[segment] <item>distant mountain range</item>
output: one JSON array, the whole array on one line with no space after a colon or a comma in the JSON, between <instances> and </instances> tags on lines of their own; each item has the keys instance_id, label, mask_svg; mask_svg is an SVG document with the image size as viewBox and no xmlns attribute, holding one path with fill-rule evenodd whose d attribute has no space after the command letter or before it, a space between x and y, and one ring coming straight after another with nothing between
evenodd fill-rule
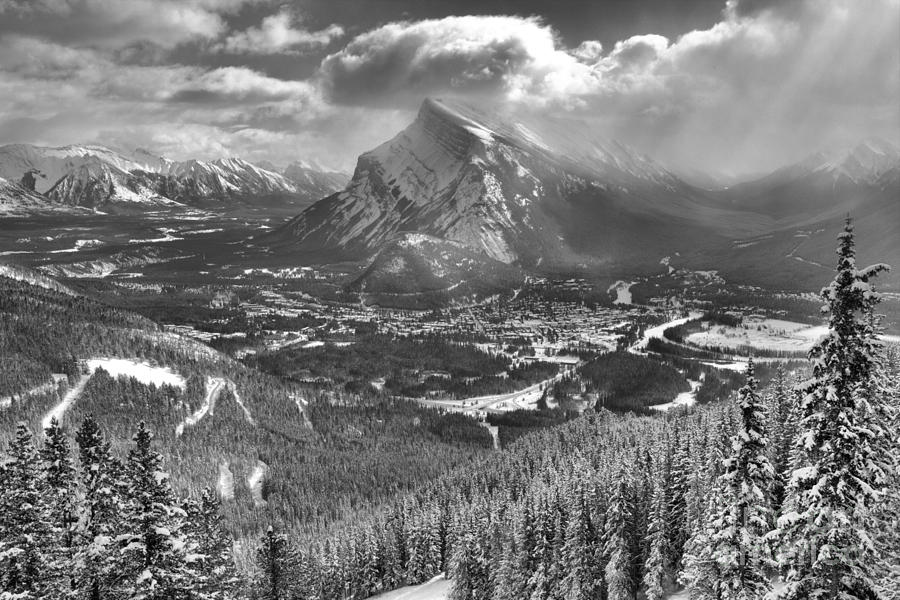
<instances>
[{"instance_id":1,"label":"distant mountain range","mask_svg":"<svg viewBox=\"0 0 900 600\"><path fill-rule=\"evenodd\" d=\"M900 268L900 149L890 142L871 138L846 149L819 153L748 182L726 185L717 177L678 173L622 144L604 139L589 123L579 119L495 113L452 101L426 100L414 121L394 138L359 157L352 179L310 163L296 162L281 170L236 159L174 161L142 150L126 153L99 146L42 147L23 145L0 146L0 215L36 214L49 211L146 212L191 209L264 208L270 216L294 217L255 240L275 257L303 263L358 262L364 274L350 286L376 303L427 293L433 297L460 299L496 292L497 285L482 285L486 278L512 285L526 274L589 272L626 276L661 272L663 263L680 269L715 270L731 281L784 288L816 289L833 262L834 238L845 215L852 214L860 235L860 261L886 262ZM897 270L882 283L889 289L900 288Z\"/></svg>"},{"instance_id":2,"label":"distant mountain range","mask_svg":"<svg viewBox=\"0 0 900 600\"><path fill-rule=\"evenodd\" d=\"M292 164L282 173L260 167L238 158L225 158L207 162L198 160L176 161L139 149L129 153L118 152L105 147L93 145L52 148L20 144L0 146L0 211L6 214L41 212L70 208L91 209L106 212L132 212L193 207L211 209L221 208L237 203L252 204L260 202L281 203L299 210L313 201L342 187L347 179L338 173L316 170L302 163Z\"/></svg>"},{"instance_id":3,"label":"distant mountain range","mask_svg":"<svg viewBox=\"0 0 900 600\"><path fill-rule=\"evenodd\" d=\"M819 154L754 181L716 190L692 184L660 164L618 143L603 140L587 123L577 120L509 117L485 112L464 104L427 99L414 122L392 140L361 156L348 187L318 202L263 239L275 249L312 260L370 260L411 231L457 244L491 260L531 271L549 271L576 268L621 272L658 269L662 257L680 257L683 266L713 268L760 283L796 283L798 270L811 281L822 278L809 270L817 263L829 264L837 224L849 211L857 221L864 244L881 252L875 258L900 264L900 246L895 240L900 227L900 150L884 140L868 140L849 150Z\"/></svg>"}]
</instances>

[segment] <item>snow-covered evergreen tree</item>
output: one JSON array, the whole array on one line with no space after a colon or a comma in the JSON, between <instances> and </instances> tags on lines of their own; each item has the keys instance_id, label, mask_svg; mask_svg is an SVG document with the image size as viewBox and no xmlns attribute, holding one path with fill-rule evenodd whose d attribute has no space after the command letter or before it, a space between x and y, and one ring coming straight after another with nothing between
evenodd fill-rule
<instances>
[{"instance_id":1,"label":"snow-covered evergreen tree","mask_svg":"<svg viewBox=\"0 0 900 600\"><path fill-rule=\"evenodd\" d=\"M631 563L631 558L629 550L629 533L627 529L627 511L628 485L627 476L623 469L618 475L618 481L614 483L614 491L610 499L606 515L605 545L604 550L607 560L605 571L605 576L607 587L607 597L611 600L629 600L632 596L630 571Z\"/></svg>"},{"instance_id":2,"label":"snow-covered evergreen tree","mask_svg":"<svg viewBox=\"0 0 900 600\"><path fill-rule=\"evenodd\" d=\"M779 363L772 384L772 388L768 398L770 431L770 459L775 472L775 478L772 491L772 507L776 510L781 506L784 500L787 476L789 472L792 442L796 433L795 429L796 425L794 403L794 393L789 389L787 375L783 366Z\"/></svg>"},{"instance_id":3,"label":"snow-covered evergreen tree","mask_svg":"<svg viewBox=\"0 0 900 600\"><path fill-rule=\"evenodd\" d=\"M76 485L75 468L72 458L68 440L55 417L44 432L44 442L40 452L41 464L46 490L47 519L53 541L47 551L47 577L65 590L73 586L71 574L75 548L76 502Z\"/></svg>"},{"instance_id":4,"label":"snow-covered evergreen tree","mask_svg":"<svg viewBox=\"0 0 900 600\"><path fill-rule=\"evenodd\" d=\"M293 559L292 552L285 535L275 532L274 528L270 526L267 531L256 551L256 565L258 572L252 587L253 598L260 600L288 600L291 596L295 563Z\"/></svg>"},{"instance_id":5,"label":"snow-covered evergreen tree","mask_svg":"<svg viewBox=\"0 0 900 600\"><path fill-rule=\"evenodd\" d=\"M51 579L46 576L51 530L47 505L46 490L32 436L25 423L19 423L16 428L15 437L9 447L9 459L0 472L0 596L18 600L28 600L46 597L46 592L53 589Z\"/></svg>"},{"instance_id":6,"label":"snow-covered evergreen tree","mask_svg":"<svg viewBox=\"0 0 900 600\"><path fill-rule=\"evenodd\" d=\"M775 474L768 457L763 404L759 394L752 360L749 360L746 372L746 383L739 392L737 403L740 421L729 455L722 461L722 472L715 484L706 525L697 531L688 544L689 550L682 579L692 591L693 597L726 600L759 600L769 591L767 547L765 537L771 528L772 518L770 494Z\"/></svg>"},{"instance_id":7,"label":"snow-covered evergreen tree","mask_svg":"<svg viewBox=\"0 0 900 600\"><path fill-rule=\"evenodd\" d=\"M183 509L187 515L183 532L189 539L188 552L196 554L194 591L208 599L228 598L227 589L235 587L238 580L233 561L231 536L226 529L220 510L220 503L214 491L205 487L198 500L190 500L183 503Z\"/></svg>"},{"instance_id":8,"label":"snow-covered evergreen tree","mask_svg":"<svg viewBox=\"0 0 900 600\"><path fill-rule=\"evenodd\" d=\"M769 589L767 550L764 537L772 527L771 492L775 476L768 454L764 407L758 392L758 383L755 377L753 361L749 360L746 372L746 382L739 392L738 403L740 418L739 428L733 440L731 455L724 461L724 471L719 484L726 486L729 505L722 516L725 527L716 532L712 539L722 585L722 599L747 600L761 598Z\"/></svg>"},{"instance_id":9,"label":"snow-covered evergreen tree","mask_svg":"<svg viewBox=\"0 0 900 600\"><path fill-rule=\"evenodd\" d=\"M891 458L893 468L884 498L878 505L876 512L875 544L878 560L876 589L881 595L882 600L900 600L900 449L895 445ZM900 432L900 348L895 346L887 355L879 381L879 393L883 395L885 408L888 412L886 419L889 431Z\"/></svg>"},{"instance_id":10,"label":"snow-covered evergreen tree","mask_svg":"<svg viewBox=\"0 0 900 600\"><path fill-rule=\"evenodd\" d=\"M666 565L667 548L666 527L667 513L666 496L663 484L663 475L660 468L656 469L654 476L650 508L651 512L648 530L648 554L644 568L643 583L647 600L662 600L665 596L665 587L668 576Z\"/></svg>"},{"instance_id":11,"label":"snow-covered evergreen tree","mask_svg":"<svg viewBox=\"0 0 900 600\"><path fill-rule=\"evenodd\" d=\"M576 496L569 521L565 531L565 540L562 552L563 577L560 588L564 598L574 600L589 600L599 596L600 584L598 573L598 555L599 546L598 533L592 520L584 493L580 492Z\"/></svg>"},{"instance_id":12,"label":"snow-covered evergreen tree","mask_svg":"<svg viewBox=\"0 0 900 600\"><path fill-rule=\"evenodd\" d=\"M119 553L114 540L120 530L122 515L125 509L122 493L124 486L121 480L121 465L111 455L109 442L105 440L98 423L89 415L83 421L76 435L79 458L79 480L82 497L78 507L78 520L75 531L76 547L74 569L75 587L90 600L100 600L111 596L113 586L121 569Z\"/></svg>"},{"instance_id":13,"label":"snow-covered evergreen tree","mask_svg":"<svg viewBox=\"0 0 900 600\"><path fill-rule=\"evenodd\" d=\"M126 562L122 586L129 591L129 598L155 600L187 598L192 592L197 578L187 562L202 560L202 556L190 556L183 532L185 513L177 504L166 474L162 469L162 457L152 449L152 434L142 421L133 438L134 444L128 455L124 471L127 493L125 520L126 533L117 537L123 545L122 554Z\"/></svg>"},{"instance_id":14,"label":"snow-covered evergreen tree","mask_svg":"<svg viewBox=\"0 0 900 600\"><path fill-rule=\"evenodd\" d=\"M821 292L829 315L829 332L810 352L814 362L812 379L804 385L797 440L798 464L788 484L786 509L778 521L779 562L784 571L786 585L783 597L792 600L843 600L876 598L873 568L877 564L873 540L873 509L883 498L890 472L887 460L895 443L888 436L880 404L883 400L875 390L874 379L879 347L876 324L872 316L879 299L870 281L887 267L881 265L860 269L856 268L853 229L849 217L839 240L837 272L833 282Z\"/></svg>"}]
</instances>

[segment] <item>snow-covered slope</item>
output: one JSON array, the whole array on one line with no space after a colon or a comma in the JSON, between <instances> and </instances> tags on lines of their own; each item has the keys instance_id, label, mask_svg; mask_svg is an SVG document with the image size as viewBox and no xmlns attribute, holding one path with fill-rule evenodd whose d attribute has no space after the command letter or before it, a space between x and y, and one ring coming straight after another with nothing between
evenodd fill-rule
<instances>
[{"instance_id":1,"label":"snow-covered slope","mask_svg":"<svg viewBox=\"0 0 900 600\"><path fill-rule=\"evenodd\" d=\"M740 220L721 218L728 212L713 208L700 211L694 196L698 192L652 160L616 143L604 142L586 123L578 121L550 121L531 115L526 118L481 113L463 104L426 100L413 123L393 139L360 157L353 177L346 189L314 205L269 238L274 245L288 243L309 251L321 249L353 256L368 255L401 232L414 231L453 241L501 262L534 265L543 261L570 262L588 257L618 256L634 243L633 234L638 229L655 244L691 234L713 219L740 226ZM670 233L661 239L652 223L665 224Z\"/></svg>"},{"instance_id":2,"label":"snow-covered slope","mask_svg":"<svg viewBox=\"0 0 900 600\"><path fill-rule=\"evenodd\" d=\"M298 190L316 199L321 199L344 188L350 180L349 176L343 173L332 171L320 166L303 161L295 161L287 166L282 172L285 178L294 184Z\"/></svg>"},{"instance_id":3,"label":"snow-covered slope","mask_svg":"<svg viewBox=\"0 0 900 600\"><path fill-rule=\"evenodd\" d=\"M496 294L521 284L524 276L518 269L492 259L461 244L418 233L406 233L387 243L381 248L361 275L350 286L351 291L358 292L363 303L414 308L428 308L455 303L466 303Z\"/></svg>"}]
</instances>

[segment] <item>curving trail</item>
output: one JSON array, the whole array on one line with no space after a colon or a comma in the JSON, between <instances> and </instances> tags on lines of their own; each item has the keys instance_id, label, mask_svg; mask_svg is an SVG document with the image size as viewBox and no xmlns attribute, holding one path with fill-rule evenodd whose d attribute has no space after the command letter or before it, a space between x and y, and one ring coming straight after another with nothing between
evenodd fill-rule
<instances>
[{"instance_id":1,"label":"curving trail","mask_svg":"<svg viewBox=\"0 0 900 600\"><path fill-rule=\"evenodd\" d=\"M202 406L176 427L176 436L180 437L183 433L186 427L191 427L197 424L208 414L212 415L214 411L216 401L227 386L227 380L220 378L208 377L206 384L206 394Z\"/></svg>"},{"instance_id":2,"label":"curving trail","mask_svg":"<svg viewBox=\"0 0 900 600\"><path fill-rule=\"evenodd\" d=\"M251 425L255 425L256 423L249 410L243 402L239 394L235 384L232 381L228 380L228 386L232 393L236 402L242 410L245 416L246 421Z\"/></svg>"}]
</instances>

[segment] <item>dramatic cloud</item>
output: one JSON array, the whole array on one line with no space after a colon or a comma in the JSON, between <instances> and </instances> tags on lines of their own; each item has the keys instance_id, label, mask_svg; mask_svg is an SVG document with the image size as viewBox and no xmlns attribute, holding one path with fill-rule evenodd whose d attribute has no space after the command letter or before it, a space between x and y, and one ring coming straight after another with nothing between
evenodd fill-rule
<instances>
[{"instance_id":1,"label":"dramatic cloud","mask_svg":"<svg viewBox=\"0 0 900 600\"><path fill-rule=\"evenodd\" d=\"M564 39L554 27L555 9L542 16L461 16L390 22L365 31L351 21L352 11L303 8L305 12L267 0L0 0L0 142L68 143L93 141L145 146L177 157L233 154L284 163L302 156L350 168L358 154L393 136L411 119L426 96L457 96L483 106L587 119L590 126L665 160L693 167L738 171L764 170L823 147L850 144L870 134L900 140L900 0L722 0L718 22L672 38L648 31L604 44L591 36ZM344 23L355 35L338 48L346 33L333 22Z\"/></svg>"},{"instance_id":2,"label":"dramatic cloud","mask_svg":"<svg viewBox=\"0 0 900 600\"><path fill-rule=\"evenodd\" d=\"M810 0L781 3L745 0L726 4L722 21L708 29L689 32L674 41L655 34L639 35L618 42L605 54L600 44L588 39L572 50L562 45L550 26L535 18L501 17L454 17L410 23L391 23L361 35L323 61L320 74L323 87L334 102L350 105L412 106L426 95L474 96L527 109L574 111L603 123L610 133L672 160L686 157L719 168L749 169L772 165L822 145L853 142L855 138L876 133L897 138L900 121L900 3L896 0Z\"/></svg>"},{"instance_id":3,"label":"dramatic cloud","mask_svg":"<svg viewBox=\"0 0 900 600\"><path fill-rule=\"evenodd\" d=\"M384 105L416 103L424 96L450 91L461 94L523 94L522 86L535 87L540 80L581 67L587 76L587 69L571 55L558 49L558 42L553 31L536 18L465 16L409 23L391 23L357 37L342 50L327 57L321 67L322 81L334 100L339 103Z\"/></svg>"},{"instance_id":4,"label":"dramatic cloud","mask_svg":"<svg viewBox=\"0 0 900 600\"><path fill-rule=\"evenodd\" d=\"M318 31L311 31L294 27L293 18L288 10L264 18L260 26L230 35L220 47L223 51L233 53L269 54L291 52L295 52L305 49L326 46L336 39L344 35L344 31L341 26L333 24L326 28Z\"/></svg>"},{"instance_id":5,"label":"dramatic cloud","mask_svg":"<svg viewBox=\"0 0 900 600\"><path fill-rule=\"evenodd\" d=\"M120 48L140 43L150 43L167 49L189 41L214 39L225 31L226 27L222 14L235 10L245 3L238 0L226 0L219 2L211 0L7 0L0 3L0 31L4 30L41 36L61 42L91 47Z\"/></svg>"}]
</instances>

